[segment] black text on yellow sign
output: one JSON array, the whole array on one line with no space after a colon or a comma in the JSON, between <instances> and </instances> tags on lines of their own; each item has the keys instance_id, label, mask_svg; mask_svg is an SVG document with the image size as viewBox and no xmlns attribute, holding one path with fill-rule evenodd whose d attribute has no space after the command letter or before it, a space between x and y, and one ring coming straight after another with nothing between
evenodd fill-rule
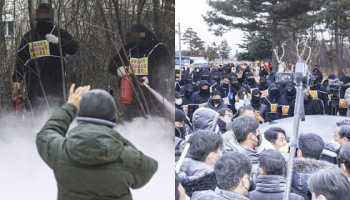
<instances>
[{"instance_id":1,"label":"black text on yellow sign","mask_svg":"<svg viewBox=\"0 0 350 200\"><path fill-rule=\"evenodd\" d=\"M32 59L35 58L46 56L50 56L49 43L47 40L42 40L40 41L29 43L30 55Z\"/></svg>"}]
</instances>

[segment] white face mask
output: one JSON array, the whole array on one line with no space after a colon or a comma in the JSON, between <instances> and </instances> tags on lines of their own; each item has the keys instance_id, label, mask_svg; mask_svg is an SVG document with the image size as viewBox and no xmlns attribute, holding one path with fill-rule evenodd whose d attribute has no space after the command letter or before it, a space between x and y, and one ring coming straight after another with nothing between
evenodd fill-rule
<instances>
[{"instance_id":1,"label":"white face mask","mask_svg":"<svg viewBox=\"0 0 350 200\"><path fill-rule=\"evenodd\" d=\"M182 99L180 98L181 99L177 99L175 102L175 104L180 105L182 105Z\"/></svg>"},{"instance_id":2,"label":"white face mask","mask_svg":"<svg viewBox=\"0 0 350 200\"><path fill-rule=\"evenodd\" d=\"M244 95L244 99L247 99L247 95Z\"/></svg>"}]
</instances>

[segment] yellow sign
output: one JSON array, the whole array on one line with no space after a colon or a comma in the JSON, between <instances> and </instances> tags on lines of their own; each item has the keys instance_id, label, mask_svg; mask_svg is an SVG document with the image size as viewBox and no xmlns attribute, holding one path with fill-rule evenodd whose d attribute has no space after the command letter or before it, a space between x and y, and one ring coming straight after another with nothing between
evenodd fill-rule
<instances>
[{"instance_id":1,"label":"yellow sign","mask_svg":"<svg viewBox=\"0 0 350 200\"><path fill-rule=\"evenodd\" d=\"M284 115L288 115L289 107L290 106L282 106L282 114Z\"/></svg>"},{"instance_id":2,"label":"yellow sign","mask_svg":"<svg viewBox=\"0 0 350 200\"><path fill-rule=\"evenodd\" d=\"M186 114L188 114L188 105L183 105L183 109Z\"/></svg>"},{"instance_id":3,"label":"yellow sign","mask_svg":"<svg viewBox=\"0 0 350 200\"><path fill-rule=\"evenodd\" d=\"M135 58L130 58L130 63L131 67L129 69L129 73L132 73L132 68L136 75L148 75L148 58L146 57L144 58L139 58L141 59Z\"/></svg>"},{"instance_id":4,"label":"yellow sign","mask_svg":"<svg viewBox=\"0 0 350 200\"><path fill-rule=\"evenodd\" d=\"M255 110L255 118L259 121L263 123L264 121L264 119L260 116L260 112Z\"/></svg>"},{"instance_id":5,"label":"yellow sign","mask_svg":"<svg viewBox=\"0 0 350 200\"><path fill-rule=\"evenodd\" d=\"M268 90L259 91L263 94L261 94L261 98L264 98L268 96Z\"/></svg>"},{"instance_id":6,"label":"yellow sign","mask_svg":"<svg viewBox=\"0 0 350 200\"><path fill-rule=\"evenodd\" d=\"M347 108L346 104L345 103L345 99L340 99L339 104L341 108Z\"/></svg>"},{"instance_id":7,"label":"yellow sign","mask_svg":"<svg viewBox=\"0 0 350 200\"><path fill-rule=\"evenodd\" d=\"M329 101L331 101L333 94L329 94L328 97L329 97Z\"/></svg>"},{"instance_id":8,"label":"yellow sign","mask_svg":"<svg viewBox=\"0 0 350 200\"><path fill-rule=\"evenodd\" d=\"M277 111L278 104L271 104L271 113L276 113Z\"/></svg>"},{"instance_id":9,"label":"yellow sign","mask_svg":"<svg viewBox=\"0 0 350 200\"><path fill-rule=\"evenodd\" d=\"M309 91L310 94L313 99L318 99L318 96L317 91Z\"/></svg>"},{"instance_id":10,"label":"yellow sign","mask_svg":"<svg viewBox=\"0 0 350 200\"><path fill-rule=\"evenodd\" d=\"M36 58L47 56L50 56L49 43L47 40L42 40L40 41L29 43L30 55L31 59Z\"/></svg>"},{"instance_id":11,"label":"yellow sign","mask_svg":"<svg viewBox=\"0 0 350 200\"><path fill-rule=\"evenodd\" d=\"M229 105L230 105L230 103L228 97L224 98L222 98L222 99L224 103L224 104Z\"/></svg>"}]
</instances>

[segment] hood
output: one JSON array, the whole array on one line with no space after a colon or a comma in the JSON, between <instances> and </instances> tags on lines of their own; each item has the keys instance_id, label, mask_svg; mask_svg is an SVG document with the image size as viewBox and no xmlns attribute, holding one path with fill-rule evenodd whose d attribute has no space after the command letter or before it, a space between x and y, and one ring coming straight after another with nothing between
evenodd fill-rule
<instances>
[{"instance_id":1,"label":"hood","mask_svg":"<svg viewBox=\"0 0 350 200\"><path fill-rule=\"evenodd\" d=\"M204 74L208 74L209 76L208 80L203 80L203 81L207 81L209 84L212 80L212 76L211 73L207 71L203 71L201 74L200 79L199 77L199 81L202 81L202 76Z\"/></svg>"},{"instance_id":2,"label":"hood","mask_svg":"<svg viewBox=\"0 0 350 200\"><path fill-rule=\"evenodd\" d=\"M191 197L193 192L203 190L214 190L216 186L216 177L214 171L214 166L204 162L194 160L190 158L185 158L182 164L178 173L182 185L185 189L187 195Z\"/></svg>"},{"instance_id":3,"label":"hood","mask_svg":"<svg viewBox=\"0 0 350 200\"><path fill-rule=\"evenodd\" d=\"M213 131L214 133L219 117L219 113L211 109L207 108L200 108L196 110L193 115L193 123L192 121L193 127L193 132L200 130L206 130Z\"/></svg>"},{"instance_id":4,"label":"hood","mask_svg":"<svg viewBox=\"0 0 350 200\"><path fill-rule=\"evenodd\" d=\"M210 88L210 85L208 81L206 80L202 80L198 81L201 82L199 84L200 88L204 85L208 85Z\"/></svg>"},{"instance_id":5,"label":"hood","mask_svg":"<svg viewBox=\"0 0 350 200\"><path fill-rule=\"evenodd\" d=\"M316 172L323 169L333 168L335 170L340 170L338 166L332 164L327 162L328 161L317 160L309 158L295 158L294 163L293 169L294 171L292 179L292 186L295 191L296 189L296 193L304 196L311 195L310 191L309 191L307 182L310 177Z\"/></svg>"},{"instance_id":6,"label":"hood","mask_svg":"<svg viewBox=\"0 0 350 200\"><path fill-rule=\"evenodd\" d=\"M134 25L133 25L131 29L132 29L133 33L134 31L143 32L144 30L146 37L147 35L147 40L144 41L143 44L139 44L136 46L146 46L150 49L151 49L156 46L159 42L158 40L152 31L151 31L146 27L142 24L136 24ZM135 46L134 44L130 44L131 46Z\"/></svg>"},{"instance_id":7,"label":"hood","mask_svg":"<svg viewBox=\"0 0 350 200\"><path fill-rule=\"evenodd\" d=\"M75 162L86 165L96 165L108 163L115 162L121 154L123 150L124 146L121 135L119 139L116 131L103 125L85 124L81 124L76 127L69 132L65 147L68 154L71 159Z\"/></svg>"}]
</instances>

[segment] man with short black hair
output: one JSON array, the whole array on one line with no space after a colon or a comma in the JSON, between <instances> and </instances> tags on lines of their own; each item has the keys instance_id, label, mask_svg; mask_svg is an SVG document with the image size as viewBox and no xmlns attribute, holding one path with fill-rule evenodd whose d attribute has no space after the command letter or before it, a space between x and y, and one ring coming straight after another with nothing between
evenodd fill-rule
<instances>
[{"instance_id":1,"label":"man with short black hair","mask_svg":"<svg viewBox=\"0 0 350 200\"><path fill-rule=\"evenodd\" d=\"M217 111L223 108L228 108L227 106L221 98L221 93L218 91L214 90L211 94L211 95L210 99L209 99L207 104L204 106L211 109L215 111Z\"/></svg>"},{"instance_id":2,"label":"man with short black hair","mask_svg":"<svg viewBox=\"0 0 350 200\"><path fill-rule=\"evenodd\" d=\"M188 141L191 145L188 152L191 156L191 158L185 158L182 164L178 173L182 185L185 189L187 195L191 197L193 192L197 191L206 190L214 190L216 186L216 178L214 172L214 165L217 161L221 154L222 140L221 136L211 131L197 131L192 134Z\"/></svg>"},{"instance_id":3,"label":"man with short black hair","mask_svg":"<svg viewBox=\"0 0 350 200\"><path fill-rule=\"evenodd\" d=\"M275 150L270 149L264 151L260 154L259 161L259 174L260 174L257 178L257 186L255 191L250 192L247 196L250 200L271 199L283 199L286 186L286 182L284 177L282 176L286 169L286 161L283 155L279 152ZM305 200L302 196L296 194L290 193L290 200Z\"/></svg>"},{"instance_id":4,"label":"man with short black hair","mask_svg":"<svg viewBox=\"0 0 350 200\"><path fill-rule=\"evenodd\" d=\"M225 200L229 199L236 200L249 200L245 196L248 192L251 185L251 177L252 165L247 155L237 152L230 152L220 157L214 167L216 177L217 181L217 186L215 192L211 191L205 191L195 192L190 200Z\"/></svg>"},{"instance_id":5,"label":"man with short black hair","mask_svg":"<svg viewBox=\"0 0 350 200\"><path fill-rule=\"evenodd\" d=\"M261 136L259 132L259 123L255 117L243 115L243 116L237 118L233 120L232 128L237 140L232 139L224 146L223 150L223 154L233 151L239 152L248 155L251 161L253 166L252 177L252 190L255 189L256 178L258 174L258 159L259 155L254 148L260 146L262 140Z\"/></svg>"},{"instance_id":6,"label":"man with short black hair","mask_svg":"<svg viewBox=\"0 0 350 200\"><path fill-rule=\"evenodd\" d=\"M222 135L223 141L223 146L224 146L232 139L236 140L236 138L232 128L232 123L233 118L236 118L240 116L246 115L250 116L255 117L254 110L249 106L244 106L240 107L236 114L230 120L227 124L226 122L226 128L227 132L226 132Z\"/></svg>"},{"instance_id":7,"label":"man with short black hair","mask_svg":"<svg viewBox=\"0 0 350 200\"><path fill-rule=\"evenodd\" d=\"M309 178L308 183L310 190L312 193L312 199L321 200L348 200L350 196L350 184L347 178L344 173L340 172L339 169L335 170L331 169L326 169L328 170L322 170L314 174Z\"/></svg>"},{"instance_id":8,"label":"man with short black hair","mask_svg":"<svg viewBox=\"0 0 350 200\"><path fill-rule=\"evenodd\" d=\"M307 180L309 179L311 175L323 169L339 169L338 166L332 164L326 161L320 160L319 159L325 146L325 144L322 138L316 134L312 133L306 133L300 135L298 139L298 148L299 148L297 152L298 158L295 158L294 161L293 172L294 170L292 181L292 192L298 194L302 196L306 199L311 199L311 194L308 188Z\"/></svg>"},{"instance_id":9,"label":"man with short black hair","mask_svg":"<svg viewBox=\"0 0 350 200\"><path fill-rule=\"evenodd\" d=\"M265 151L267 149L271 149L279 151L281 147L287 145L286 136L285 130L279 127L271 127L265 131L264 136L265 138L268 142L268 146L265 147Z\"/></svg>"}]
</instances>

